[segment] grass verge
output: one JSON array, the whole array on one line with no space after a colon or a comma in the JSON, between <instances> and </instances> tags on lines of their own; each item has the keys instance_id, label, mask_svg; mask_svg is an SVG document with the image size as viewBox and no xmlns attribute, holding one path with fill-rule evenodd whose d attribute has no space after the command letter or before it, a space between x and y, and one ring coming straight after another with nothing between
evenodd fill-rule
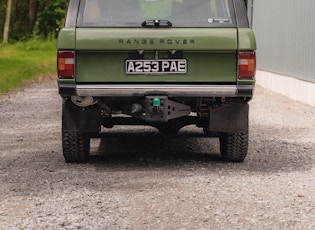
<instances>
[{"instance_id":1,"label":"grass verge","mask_svg":"<svg viewBox=\"0 0 315 230\"><path fill-rule=\"evenodd\" d=\"M56 72L56 55L55 40L45 41L32 40L27 42L20 42L13 45L6 45L0 46L0 95L4 94L12 90L20 87L26 81L33 80L37 78L38 76L51 75Z\"/></svg>"}]
</instances>

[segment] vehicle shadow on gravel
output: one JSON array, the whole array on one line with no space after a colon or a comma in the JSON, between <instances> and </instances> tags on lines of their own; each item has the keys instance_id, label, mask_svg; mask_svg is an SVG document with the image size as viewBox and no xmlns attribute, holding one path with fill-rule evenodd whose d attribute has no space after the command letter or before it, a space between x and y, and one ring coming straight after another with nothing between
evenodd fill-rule
<instances>
[{"instance_id":1,"label":"vehicle shadow on gravel","mask_svg":"<svg viewBox=\"0 0 315 230\"><path fill-rule=\"evenodd\" d=\"M178 167L185 168L205 168L209 169L218 168L225 170L247 171L272 173L277 172L283 172L306 171L311 170L315 163L315 160L312 153L314 148L309 147L292 142L292 143L279 139L270 139L271 136L257 137L255 132L250 138L249 145L249 152L247 157L243 163L230 163L223 161L219 153L219 143L218 138L212 138L204 137L201 131L191 131L181 132L179 136L166 136L153 131L140 132L132 131L123 132L121 131L108 133L95 141L94 148L92 145L91 158L89 163L95 165L99 170L120 169L126 168L130 169L134 168L146 170L151 167L174 168Z\"/></svg>"},{"instance_id":2,"label":"vehicle shadow on gravel","mask_svg":"<svg viewBox=\"0 0 315 230\"><path fill-rule=\"evenodd\" d=\"M311 170L314 165L314 157L312 158L312 152L314 148L304 146L293 142L271 139L266 136L257 137L255 133L250 137L249 146L249 152L247 157L243 163L229 163L224 161L220 156L218 138L212 138L204 137L202 133L199 129L180 132L179 136L172 136L162 135L156 131L139 131L121 130L104 134L100 139L96 139L92 141L91 158L88 164L93 164L97 169L101 170L128 168L147 169L152 167L167 168L174 168L178 167L185 168L209 168L207 169L220 168L223 170L232 170L273 173L276 172L283 172L306 171Z\"/></svg>"},{"instance_id":3,"label":"vehicle shadow on gravel","mask_svg":"<svg viewBox=\"0 0 315 230\"><path fill-rule=\"evenodd\" d=\"M219 154L219 146L217 138L212 138L204 137L201 132L181 132L179 136L163 135L158 132L151 131L147 132L129 132L113 132L105 134L98 140L92 141L91 156L90 163L100 166L123 167L158 167L182 165L190 165L198 163L217 162L223 162Z\"/></svg>"}]
</instances>

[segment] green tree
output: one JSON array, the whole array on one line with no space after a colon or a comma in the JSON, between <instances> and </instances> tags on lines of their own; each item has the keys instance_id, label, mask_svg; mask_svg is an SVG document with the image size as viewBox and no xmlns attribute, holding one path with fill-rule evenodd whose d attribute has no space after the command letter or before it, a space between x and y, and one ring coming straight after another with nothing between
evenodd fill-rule
<instances>
[{"instance_id":1,"label":"green tree","mask_svg":"<svg viewBox=\"0 0 315 230\"><path fill-rule=\"evenodd\" d=\"M10 40L17 41L22 40L26 40L31 37L33 27L29 22L29 1L21 1L16 0L12 1L14 2L12 13L11 28L10 36Z\"/></svg>"},{"instance_id":2,"label":"green tree","mask_svg":"<svg viewBox=\"0 0 315 230\"><path fill-rule=\"evenodd\" d=\"M67 8L68 4L68 1L64 0L39 0L39 4L37 18L37 30L40 35L47 36L50 34L56 34L56 29L62 27L64 23Z\"/></svg>"},{"instance_id":3,"label":"green tree","mask_svg":"<svg viewBox=\"0 0 315 230\"><path fill-rule=\"evenodd\" d=\"M56 29L62 27L63 25L67 7L68 5L68 0L29 0L25 1L11 0L12 2L12 8L10 12L11 14L9 26L10 26L10 35L8 40L12 42L17 41L30 39L34 34L44 37L56 33ZM2 39L4 30L7 0L0 0L0 35Z\"/></svg>"}]
</instances>

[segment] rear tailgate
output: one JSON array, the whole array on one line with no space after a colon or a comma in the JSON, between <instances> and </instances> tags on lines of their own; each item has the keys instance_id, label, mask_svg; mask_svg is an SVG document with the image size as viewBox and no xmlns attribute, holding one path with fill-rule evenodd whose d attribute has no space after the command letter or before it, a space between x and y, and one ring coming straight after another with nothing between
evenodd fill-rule
<instances>
[{"instance_id":1,"label":"rear tailgate","mask_svg":"<svg viewBox=\"0 0 315 230\"><path fill-rule=\"evenodd\" d=\"M236 83L237 70L237 28L183 28L136 28L76 28L76 82L81 83L171 83L226 83ZM170 53L173 53L177 59L183 58L187 60L187 72L166 74L164 73L126 74L126 59L162 60L170 60Z\"/></svg>"}]
</instances>

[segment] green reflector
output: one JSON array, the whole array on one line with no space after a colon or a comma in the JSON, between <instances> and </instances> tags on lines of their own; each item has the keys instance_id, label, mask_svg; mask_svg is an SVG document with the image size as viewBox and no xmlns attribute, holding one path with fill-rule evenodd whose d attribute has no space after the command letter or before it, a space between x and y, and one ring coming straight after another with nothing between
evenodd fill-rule
<instances>
[{"instance_id":1,"label":"green reflector","mask_svg":"<svg viewBox=\"0 0 315 230\"><path fill-rule=\"evenodd\" d=\"M158 107L161 106L161 100L158 98L154 98L153 101L153 105L154 107Z\"/></svg>"}]
</instances>

